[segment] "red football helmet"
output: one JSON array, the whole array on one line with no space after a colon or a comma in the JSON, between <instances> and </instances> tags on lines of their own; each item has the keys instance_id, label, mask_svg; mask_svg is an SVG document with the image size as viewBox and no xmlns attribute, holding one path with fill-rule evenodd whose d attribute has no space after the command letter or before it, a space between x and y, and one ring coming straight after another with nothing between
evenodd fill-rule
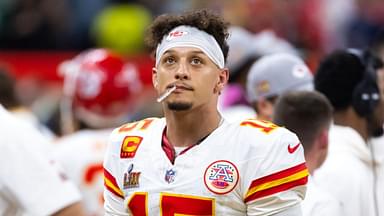
<instances>
[{"instance_id":1,"label":"red football helmet","mask_svg":"<svg viewBox=\"0 0 384 216\"><path fill-rule=\"evenodd\" d=\"M63 62L59 67L59 71L64 77L64 98L62 106L63 109L73 113L74 117L83 121L90 126L99 128L115 126L122 121L127 120L125 119L132 107L131 100L134 94L141 91L142 86L136 65L130 62L125 62L123 58L117 54L105 49L92 49L81 53L71 60Z\"/></svg>"}]
</instances>

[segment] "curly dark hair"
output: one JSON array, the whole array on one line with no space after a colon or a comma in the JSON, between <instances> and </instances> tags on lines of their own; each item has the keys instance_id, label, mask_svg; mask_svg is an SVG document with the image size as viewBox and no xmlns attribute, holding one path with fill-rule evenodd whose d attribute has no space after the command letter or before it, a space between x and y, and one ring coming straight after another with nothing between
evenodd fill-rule
<instances>
[{"instance_id":1,"label":"curly dark hair","mask_svg":"<svg viewBox=\"0 0 384 216\"><path fill-rule=\"evenodd\" d=\"M150 51L154 54L157 46L162 41L163 37L169 33L174 28L181 25L185 25L195 27L201 30L206 32L214 37L218 43L224 55L225 61L228 54L229 47L226 40L229 34L228 29L229 23L225 21L219 16L211 11L206 9L193 11L187 12L180 15L168 14L161 15L157 17L149 28L147 34L145 41L147 46Z\"/></svg>"}]
</instances>

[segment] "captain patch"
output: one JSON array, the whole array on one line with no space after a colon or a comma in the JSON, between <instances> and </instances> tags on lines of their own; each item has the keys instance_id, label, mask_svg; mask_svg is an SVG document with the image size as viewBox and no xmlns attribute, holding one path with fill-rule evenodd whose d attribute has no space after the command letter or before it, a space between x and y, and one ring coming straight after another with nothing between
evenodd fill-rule
<instances>
[{"instance_id":1,"label":"captain patch","mask_svg":"<svg viewBox=\"0 0 384 216\"><path fill-rule=\"evenodd\" d=\"M141 143L143 138L139 136L126 136L123 141L123 143L121 147L120 156L120 158L133 158L135 155L138 148Z\"/></svg>"}]
</instances>

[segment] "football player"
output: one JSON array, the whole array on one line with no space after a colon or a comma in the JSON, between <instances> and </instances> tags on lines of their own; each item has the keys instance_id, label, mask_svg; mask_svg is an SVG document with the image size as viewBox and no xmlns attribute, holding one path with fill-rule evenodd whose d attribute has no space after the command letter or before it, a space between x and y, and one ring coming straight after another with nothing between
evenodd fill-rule
<instances>
[{"instance_id":1,"label":"football player","mask_svg":"<svg viewBox=\"0 0 384 216\"><path fill-rule=\"evenodd\" d=\"M63 166L66 173L79 187L83 195L86 208L89 214L94 215L103 215L103 171L102 164L108 138L114 127L116 127L129 119L129 113L132 107L132 99L136 91L140 91L141 83L138 77L136 65L131 62L127 62L119 55L109 50L103 49L91 49L81 53L73 59L64 62L59 66L59 70L64 76L64 96L61 108L64 128L68 134L57 141L53 155L55 159Z\"/></svg>"},{"instance_id":2,"label":"football player","mask_svg":"<svg viewBox=\"0 0 384 216\"><path fill-rule=\"evenodd\" d=\"M17 118L10 113L0 104L0 130L1 130L0 143L0 215L6 216L21 215L59 215L63 216L78 215L85 215L83 207L80 202L81 197L77 189L60 171L57 166L46 157L43 151L39 151L39 145L45 146L46 138L32 125L22 120Z\"/></svg>"},{"instance_id":3,"label":"football player","mask_svg":"<svg viewBox=\"0 0 384 216\"><path fill-rule=\"evenodd\" d=\"M218 16L208 10L201 10L178 15L165 15L158 17L150 27L147 40L148 44L155 52L155 66L152 71L154 89L160 94L158 100L162 105L165 118L150 118L126 124L114 130L110 138L104 163L105 191L104 189L105 209L108 215L285 215L301 215L300 203L304 197L308 173L305 163L302 146L294 133L270 123L250 119L230 123L221 117L217 109L218 98L228 79L229 74L225 64L228 48L226 41L228 24Z\"/></svg>"},{"instance_id":4,"label":"football player","mask_svg":"<svg viewBox=\"0 0 384 216\"><path fill-rule=\"evenodd\" d=\"M326 97L320 93L315 91L292 91L281 94L278 98L274 107L273 118L274 123L281 125L294 132L298 136L302 143L304 151L307 167L310 173L307 185L307 189L306 198L302 204L303 216L321 216L326 215L339 216L343 215L340 202L327 191L323 188L320 188L317 183L312 177L317 168L321 166L327 157L328 149L328 138L329 130L332 120L333 111L332 106Z\"/></svg>"},{"instance_id":5,"label":"football player","mask_svg":"<svg viewBox=\"0 0 384 216\"><path fill-rule=\"evenodd\" d=\"M251 67L247 76L247 93L248 99L256 112L258 119L263 120L271 121L273 117L274 105L279 96L286 92L293 92L307 90L313 90L313 76L310 70L302 59L294 54L286 53L276 53L263 56L254 62Z\"/></svg>"}]
</instances>

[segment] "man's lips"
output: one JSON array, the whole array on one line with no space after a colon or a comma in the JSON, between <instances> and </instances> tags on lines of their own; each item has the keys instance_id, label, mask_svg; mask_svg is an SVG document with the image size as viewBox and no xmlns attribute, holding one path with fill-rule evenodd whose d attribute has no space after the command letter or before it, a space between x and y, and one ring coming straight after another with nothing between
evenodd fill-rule
<instances>
[{"instance_id":1,"label":"man's lips","mask_svg":"<svg viewBox=\"0 0 384 216\"><path fill-rule=\"evenodd\" d=\"M176 91L179 90L187 90L192 91L194 90L191 86L183 84L172 84L168 86L167 85L167 89L172 88L174 86L176 86Z\"/></svg>"},{"instance_id":2,"label":"man's lips","mask_svg":"<svg viewBox=\"0 0 384 216\"><path fill-rule=\"evenodd\" d=\"M168 88L157 98L157 102L161 102L173 92L176 90L176 86L175 85L170 88Z\"/></svg>"}]
</instances>

